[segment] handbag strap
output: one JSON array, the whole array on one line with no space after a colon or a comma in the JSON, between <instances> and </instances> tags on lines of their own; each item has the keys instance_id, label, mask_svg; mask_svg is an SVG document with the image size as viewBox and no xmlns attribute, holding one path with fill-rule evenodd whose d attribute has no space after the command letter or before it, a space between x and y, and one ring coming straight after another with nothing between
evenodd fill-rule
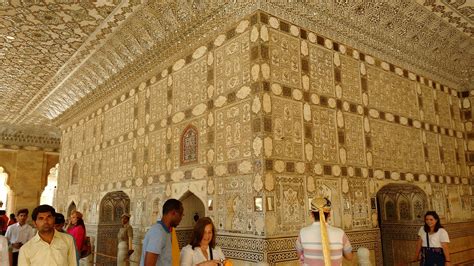
<instances>
[{"instance_id":1,"label":"handbag strap","mask_svg":"<svg viewBox=\"0 0 474 266\"><path fill-rule=\"evenodd\" d=\"M429 242L429 236L427 231L426 233L427 247L429 248L430 247Z\"/></svg>"}]
</instances>

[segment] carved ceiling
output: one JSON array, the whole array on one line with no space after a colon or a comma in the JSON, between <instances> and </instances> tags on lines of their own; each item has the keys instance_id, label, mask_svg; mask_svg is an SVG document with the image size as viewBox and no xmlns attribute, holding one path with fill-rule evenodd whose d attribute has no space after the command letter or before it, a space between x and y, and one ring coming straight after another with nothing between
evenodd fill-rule
<instances>
[{"instance_id":1,"label":"carved ceiling","mask_svg":"<svg viewBox=\"0 0 474 266\"><path fill-rule=\"evenodd\" d=\"M213 1L209 0L149 1L61 1L62 4L54 4L50 1L14 1L0 0L0 135L0 144L5 134L46 135L56 139L60 133L54 125L64 122L94 105L121 87L131 85L165 59L219 31L222 24L231 22L258 9L272 13L300 25L312 28L326 36L413 71L442 82L459 90L473 89L474 49L474 4L472 0L431 0L355 1L339 0L302 3L284 3L280 1Z\"/></svg>"}]
</instances>

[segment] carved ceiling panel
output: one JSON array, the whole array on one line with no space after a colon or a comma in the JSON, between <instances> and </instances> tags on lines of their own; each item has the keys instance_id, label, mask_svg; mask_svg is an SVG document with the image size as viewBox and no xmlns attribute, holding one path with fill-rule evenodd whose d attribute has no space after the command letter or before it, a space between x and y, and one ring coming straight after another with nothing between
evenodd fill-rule
<instances>
[{"instance_id":1,"label":"carved ceiling panel","mask_svg":"<svg viewBox=\"0 0 474 266\"><path fill-rule=\"evenodd\" d=\"M288 3L258 0L229 2L223 1L190 1L186 0L170 1L104 1L62 1L58 4L47 1L0 0L0 121L6 127L14 128L19 132L34 131L35 125L54 129L52 120L57 124L70 118L125 86L130 86L139 77L147 74L160 62L219 32L223 24L230 23L251 12L260 9L302 26L313 29L323 35L359 49L384 60L429 77L439 79L444 83L458 90L474 89L474 49L473 28L474 4L468 0L415 0L373 1L308 1L304 3Z\"/></svg>"}]
</instances>

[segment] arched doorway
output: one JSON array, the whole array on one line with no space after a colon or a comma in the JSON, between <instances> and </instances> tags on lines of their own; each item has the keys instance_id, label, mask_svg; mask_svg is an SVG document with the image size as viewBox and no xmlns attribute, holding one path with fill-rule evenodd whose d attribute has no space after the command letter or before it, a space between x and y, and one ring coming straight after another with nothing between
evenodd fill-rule
<instances>
[{"instance_id":1,"label":"arched doorway","mask_svg":"<svg viewBox=\"0 0 474 266\"><path fill-rule=\"evenodd\" d=\"M40 198L40 204L47 204L53 206L54 199L56 191L58 174L58 164L55 165L55 166L50 169L49 174L47 178L47 182L46 186L43 191Z\"/></svg>"},{"instance_id":2,"label":"arched doorway","mask_svg":"<svg viewBox=\"0 0 474 266\"><path fill-rule=\"evenodd\" d=\"M191 236L192 230L197 219L205 216L205 206L201 199L197 197L194 193L188 191L181 196L179 200L183 203L183 206L185 214L180 224L177 228L177 235L179 243L181 248L185 246L188 242Z\"/></svg>"},{"instance_id":3,"label":"arched doorway","mask_svg":"<svg viewBox=\"0 0 474 266\"><path fill-rule=\"evenodd\" d=\"M129 213L130 209L130 199L128 195L122 191L114 191L106 194L100 203L99 220L97 235L96 263L99 265L116 265L116 260L114 259L103 256L101 254L115 257L117 253L117 235L121 225L121 215L124 213Z\"/></svg>"},{"instance_id":4,"label":"arched doorway","mask_svg":"<svg viewBox=\"0 0 474 266\"><path fill-rule=\"evenodd\" d=\"M428 204L427 197L424 191L417 186L405 184L389 184L380 189L377 194L378 212L378 216L381 232L384 265L394 265L407 263L413 258L417 239L417 234L420 227L423 223L424 214L428 208Z\"/></svg>"}]
</instances>

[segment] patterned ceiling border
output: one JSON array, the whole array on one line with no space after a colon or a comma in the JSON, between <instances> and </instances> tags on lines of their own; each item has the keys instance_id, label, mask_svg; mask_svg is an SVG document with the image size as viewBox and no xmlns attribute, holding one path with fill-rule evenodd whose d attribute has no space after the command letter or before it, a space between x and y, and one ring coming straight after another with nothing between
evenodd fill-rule
<instances>
[{"instance_id":1,"label":"patterned ceiling border","mask_svg":"<svg viewBox=\"0 0 474 266\"><path fill-rule=\"evenodd\" d=\"M179 52L186 54L195 49L196 44L205 44L221 31L220 27L225 20L228 26L236 22L241 18L257 10L257 4L241 3L230 4L226 3L208 13L202 15L191 24L185 25L181 28L177 28L172 32L167 32L169 35L161 37L167 41L154 43L152 47L149 47L124 69L116 73L105 83L101 85L88 96L83 98L71 108L62 113L58 113L53 119L54 125L61 125L63 128L77 120L78 113L89 113L93 112L102 106L112 97L116 97L133 87L137 86L144 77L150 76L156 74L156 71L166 67L179 58ZM131 24L129 28L133 32L127 34L141 34L137 30L133 31L134 28L132 23L137 23L141 19L131 20ZM135 15L139 18L146 17L146 10L142 10ZM140 36L133 38L140 39Z\"/></svg>"},{"instance_id":2,"label":"patterned ceiling border","mask_svg":"<svg viewBox=\"0 0 474 266\"><path fill-rule=\"evenodd\" d=\"M474 38L474 29L473 22L471 18L472 16L474 19L474 6L469 6L468 1L457 1L433 0L416 0L418 3L437 15L445 21L449 23L460 31L469 36ZM463 5L467 3L467 5Z\"/></svg>"},{"instance_id":3,"label":"patterned ceiling border","mask_svg":"<svg viewBox=\"0 0 474 266\"><path fill-rule=\"evenodd\" d=\"M20 144L21 145L13 144L6 144L0 143L0 150L10 150L17 151L15 150L35 151L39 151L50 152L58 155L60 151L59 147L55 148L47 147L43 147L39 146L42 144L34 143L32 144L34 145ZM0 140L4 137L0 136Z\"/></svg>"},{"instance_id":4,"label":"patterned ceiling border","mask_svg":"<svg viewBox=\"0 0 474 266\"><path fill-rule=\"evenodd\" d=\"M259 8L262 10L301 26L312 29L324 36L351 46L414 72L416 72L435 80L442 78L441 82L459 90L465 90L474 85L472 81L474 77L474 54L470 54L458 47L461 43L467 47L474 47L474 40L457 30L453 31L450 24L434 19L435 15L418 5L412 5L409 0L401 0L392 2L383 1L375 3L344 2L318 3L305 4L297 3L290 5L283 4L276 1L261 2ZM406 42L409 35L411 42ZM435 46L434 50L426 49ZM417 25L411 28L407 25ZM381 9L387 13L380 13Z\"/></svg>"},{"instance_id":5,"label":"patterned ceiling border","mask_svg":"<svg viewBox=\"0 0 474 266\"><path fill-rule=\"evenodd\" d=\"M49 151L57 151L60 147L61 132L56 127L44 126L39 128L29 125L16 125L8 123L0 123L0 148L11 149L15 150L18 149L32 150L43 149Z\"/></svg>"},{"instance_id":6,"label":"patterned ceiling border","mask_svg":"<svg viewBox=\"0 0 474 266\"><path fill-rule=\"evenodd\" d=\"M120 61L115 51L106 53L98 51L93 58L103 60L91 62L95 67L87 66L82 68L82 73L75 75L63 89L63 95L67 88L89 89L82 94L91 94L83 98L71 108L67 106L59 106L64 102L61 97L51 98L40 107L38 112L52 119L62 117L56 123L72 113L82 112L87 106L96 102L120 84L120 90L137 82L137 78L150 74L151 70L143 70L153 68L154 63L173 56L177 46L188 47L202 39L202 35L209 34L217 30L211 25L220 25L224 21L228 22L230 17L240 17L249 14L244 11L260 9L302 26L314 29L327 37L337 40L412 71L439 81L458 90L463 90L465 85L472 77L472 68L473 60L457 47L460 41L474 44L473 40L457 30L451 30L452 26L437 19L432 19L434 15L418 4L412 4L406 0L400 0L400 6L390 5L384 2L376 6L334 6L342 3L297 4L285 5L274 2L255 1L254 4L225 4L205 14L204 19L192 19L193 25L201 25L198 30L187 25L177 24L180 9L171 11L168 5L165 15L162 7L158 10L152 6L142 9L134 15L120 32L125 37L120 40L111 38L110 44L103 47L112 47L126 55L126 62ZM425 24L432 23L426 27L440 27L441 33L434 32L430 35L418 36L418 32L414 32L403 24L415 13L420 14L416 21L409 21L426 31ZM379 6L396 14L384 21L386 27L394 27L392 36L382 34L386 29L378 24L384 15L377 13ZM117 67L107 82L101 84L91 79L94 73L109 72L111 67ZM166 20L175 22L166 31L162 28L150 33L151 19L158 29ZM409 48L405 38L399 38L400 36L413 34L414 43ZM433 43L441 47L435 52L424 49L427 43ZM357 16L359 11L362 15L352 20L344 19L349 15ZM183 7L191 16L196 9ZM364 32L359 25L371 23ZM366 11L365 16L378 15L373 21L363 16ZM143 23L142 17L147 17L147 23ZM125 72L121 70L129 64ZM64 111L69 108L77 111ZM228 14L224 17L217 14ZM342 11L340 15L334 12ZM52 105L56 110L50 110ZM158 19L155 14L161 15Z\"/></svg>"},{"instance_id":7,"label":"patterned ceiling border","mask_svg":"<svg viewBox=\"0 0 474 266\"><path fill-rule=\"evenodd\" d=\"M46 119L41 119L42 116L34 116L28 119L28 115L35 111L47 98L52 96L65 81L69 80L71 74L79 70L84 63L93 55L97 47L101 47L118 27L132 14L137 10L140 5L140 1L122 1L113 12L109 15L86 41L61 68L52 79L47 82L41 89L25 106L13 120L13 122L19 123L24 122L31 124L42 124L49 121ZM68 94L59 95L62 101L75 100ZM53 105L51 108L55 108Z\"/></svg>"}]
</instances>

